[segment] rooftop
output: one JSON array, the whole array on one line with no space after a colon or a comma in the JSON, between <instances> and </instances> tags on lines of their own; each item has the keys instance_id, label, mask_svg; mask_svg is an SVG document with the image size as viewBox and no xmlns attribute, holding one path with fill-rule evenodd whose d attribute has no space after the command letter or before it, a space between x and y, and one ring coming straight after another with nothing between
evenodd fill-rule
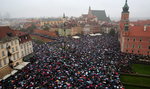
<instances>
[{"instance_id":1,"label":"rooftop","mask_svg":"<svg viewBox=\"0 0 150 89\"><path fill-rule=\"evenodd\" d=\"M97 20L105 21L109 21L108 17L106 15L105 10L91 10L93 15L94 15L99 19Z\"/></svg>"},{"instance_id":2,"label":"rooftop","mask_svg":"<svg viewBox=\"0 0 150 89\"><path fill-rule=\"evenodd\" d=\"M16 36L18 36L20 38L19 43L23 43L31 40L31 38L29 34L24 32L22 32L18 30L14 30Z\"/></svg>"},{"instance_id":3,"label":"rooftop","mask_svg":"<svg viewBox=\"0 0 150 89\"><path fill-rule=\"evenodd\" d=\"M130 28L129 32L130 36L141 37L149 37L150 39L150 26L143 26L145 25L141 26L140 25L138 26L130 26Z\"/></svg>"},{"instance_id":4,"label":"rooftop","mask_svg":"<svg viewBox=\"0 0 150 89\"><path fill-rule=\"evenodd\" d=\"M0 40L6 37L14 37L15 35L14 30L13 30L8 26L0 26Z\"/></svg>"}]
</instances>

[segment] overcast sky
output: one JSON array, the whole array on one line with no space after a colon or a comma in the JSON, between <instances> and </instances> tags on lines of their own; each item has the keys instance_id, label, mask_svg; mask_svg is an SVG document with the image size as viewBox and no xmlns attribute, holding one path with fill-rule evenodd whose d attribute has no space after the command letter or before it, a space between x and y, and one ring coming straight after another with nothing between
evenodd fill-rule
<instances>
[{"instance_id":1,"label":"overcast sky","mask_svg":"<svg viewBox=\"0 0 150 89\"><path fill-rule=\"evenodd\" d=\"M88 8L90 5L92 9L97 10L105 10L108 17L108 15L111 17L120 17L122 9L123 5L124 7L125 0L0 0L0 15L2 15L5 13L9 13L11 17L49 17L55 17L62 16L63 12L64 13L68 16L81 16L81 14L86 14L88 10ZM128 4L130 8L130 17L150 17L150 0L128 0Z\"/></svg>"}]
</instances>

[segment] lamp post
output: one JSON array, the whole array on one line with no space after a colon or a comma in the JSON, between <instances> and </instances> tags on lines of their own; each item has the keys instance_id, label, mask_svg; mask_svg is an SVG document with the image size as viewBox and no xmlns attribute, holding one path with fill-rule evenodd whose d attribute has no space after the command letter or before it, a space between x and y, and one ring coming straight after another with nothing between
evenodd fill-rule
<instances>
[{"instance_id":1,"label":"lamp post","mask_svg":"<svg viewBox=\"0 0 150 89\"><path fill-rule=\"evenodd\" d=\"M66 43L65 39L66 35L66 26L65 17L66 19L65 14L63 14L63 18L64 22L63 25L64 37L64 42L63 47L64 45L64 52L66 48L65 45L66 47L65 41Z\"/></svg>"}]
</instances>

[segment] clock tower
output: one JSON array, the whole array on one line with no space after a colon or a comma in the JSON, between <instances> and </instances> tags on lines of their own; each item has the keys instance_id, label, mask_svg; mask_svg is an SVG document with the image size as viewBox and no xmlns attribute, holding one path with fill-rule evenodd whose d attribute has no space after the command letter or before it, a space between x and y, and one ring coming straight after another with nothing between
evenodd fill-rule
<instances>
[{"instance_id":1,"label":"clock tower","mask_svg":"<svg viewBox=\"0 0 150 89\"><path fill-rule=\"evenodd\" d=\"M122 35L127 36L129 35L129 31L128 33L129 29L129 7L127 3L127 0L126 1L124 7L122 9L124 10L122 12L120 26L121 24L120 28L121 26L121 32L123 32Z\"/></svg>"}]
</instances>

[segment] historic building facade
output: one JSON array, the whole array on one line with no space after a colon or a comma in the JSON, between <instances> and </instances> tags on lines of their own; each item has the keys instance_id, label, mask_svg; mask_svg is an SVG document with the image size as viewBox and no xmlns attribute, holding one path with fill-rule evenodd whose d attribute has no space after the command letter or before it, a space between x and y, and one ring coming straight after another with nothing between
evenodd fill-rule
<instances>
[{"instance_id":1,"label":"historic building facade","mask_svg":"<svg viewBox=\"0 0 150 89\"><path fill-rule=\"evenodd\" d=\"M120 23L120 41L121 51L127 53L139 54L144 55L150 55L150 25L146 24L137 24L139 25L130 24L129 17L129 7L127 3L127 0L126 1L126 2L123 8L123 10Z\"/></svg>"},{"instance_id":2,"label":"historic building facade","mask_svg":"<svg viewBox=\"0 0 150 89\"><path fill-rule=\"evenodd\" d=\"M25 38L25 39L29 41L25 41L23 43L20 39L22 38L20 36L23 34L17 35L18 34L14 31L16 30L13 30L10 28L6 26L2 26L1 28L0 26L0 79L1 79L6 75L11 73L14 69L14 67L22 63L23 62L22 58L23 60L23 57L27 56L25 55L22 56L21 52L23 51L24 52L28 49L24 49L22 50L20 46L25 42L28 43L25 45L30 45L26 47L28 47L29 50L30 48L30 52L26 53L28 54L33 52L33 49L31 39Z\"/></svg>"},{"instance_id":3,"label":"historic building facade","mask_svg":"<svg viewBox=\"0 0 150 89\"><path fill-rule=\"evenodd\" d=\"M33 53L33 47L31 38L29 34L16 30L15 31L16 36L20 37L19 38L19 42L20 52L21 57L24 57L32 53Z\"/></svg>"}]
</instances>

